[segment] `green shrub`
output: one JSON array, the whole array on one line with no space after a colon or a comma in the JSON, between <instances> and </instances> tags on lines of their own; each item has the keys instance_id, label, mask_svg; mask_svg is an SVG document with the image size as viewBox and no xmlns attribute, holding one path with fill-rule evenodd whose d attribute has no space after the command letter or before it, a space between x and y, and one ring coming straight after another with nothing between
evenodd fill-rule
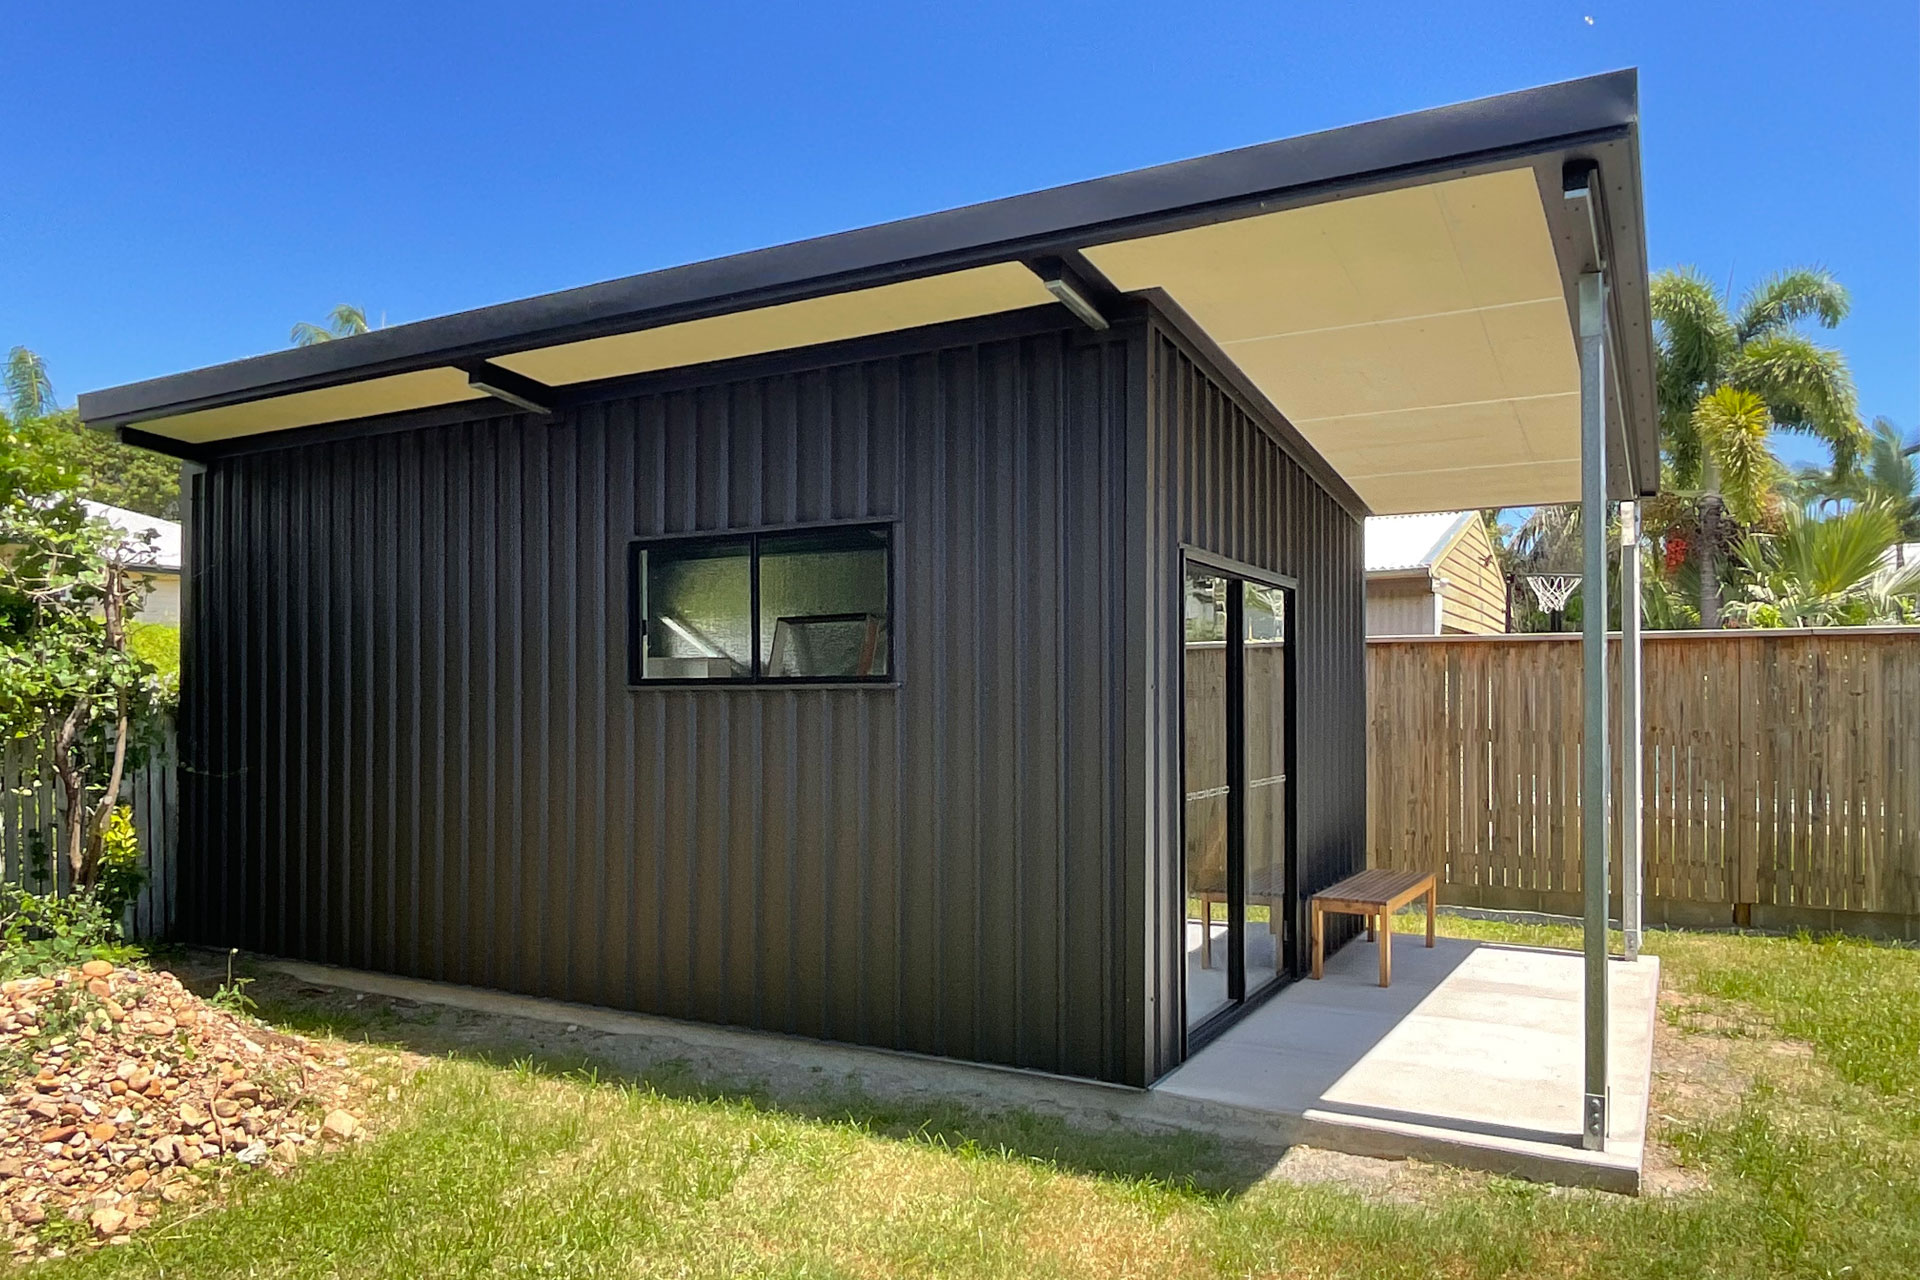
<instances>
[{"instance_id":1,"label":"green shrub","mask_svg":"<svg viewBox=\"0 0 1920 1280\"><path fill-rule=\"evenodd\" d=\"M133 825L130 807L121 804L112 812L102 836L103 844L98 867L98 879L92 894L115 922L121 920L127 907L138 895L147 877L141 862L137 833Z\"/></svg>"}]
</instances>

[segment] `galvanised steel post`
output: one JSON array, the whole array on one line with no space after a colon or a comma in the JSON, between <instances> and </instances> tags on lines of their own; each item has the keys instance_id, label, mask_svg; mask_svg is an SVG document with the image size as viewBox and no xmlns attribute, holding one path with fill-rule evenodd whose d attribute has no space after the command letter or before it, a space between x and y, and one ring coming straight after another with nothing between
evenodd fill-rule
<instances>
[{"instance_id":1,"label":"galvanised steel post","mask_svg":"<svg viewBox=\"0 0 1920 1280\"><path fill-rule=\"evenodd\" d=\"M1620 688L1621 811L1624 825L1621 835L1622 871L1622 921L1625 959L1637 960L1642 943L1642 858L1643 854L1642 785L1641 571L1638 503L1623 502L1620 509L1621 607Z\"/></svg>"},{"instance_id":2,"label":"galvanised steel post","mask_svg":"<svg viewBox=\"0 0 1920 1280\"><path fill-rule=\"evenodd\" d=\"M1584 998L1584 1093L1582 1141L1586 1149L1603 1150L1607 1129L1607 953L1610 760L1607 685L1607 531L1605 351L1606 343L1604 275L1590 270L1578 279L1581 381L1582 522L1584 559L1582 586L1584 685L1582 823L1585 987Z\"/></svg>"}]
</instances>

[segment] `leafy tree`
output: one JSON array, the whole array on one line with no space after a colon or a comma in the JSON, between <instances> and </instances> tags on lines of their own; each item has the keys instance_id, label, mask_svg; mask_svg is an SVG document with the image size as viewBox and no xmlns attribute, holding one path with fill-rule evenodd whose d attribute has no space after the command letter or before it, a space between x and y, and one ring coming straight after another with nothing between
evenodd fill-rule
<instances>
[{"instance_id":1,"label":"leafy tree","mask_svg":"<svg viewBox=\"0 0 1920 1280\"><path fill-rule=\"evenodd\" d=\"M1657 331L1657 381L1664 462L1674 485L1699 493L1697 552L1700 574L1700 612L1703 626L1719 626L1723 515L1747 526L1762 519L1781 468L1769 445L1772 430L1808 434L1828 444L1836 472L1848 473L1864 443L1850 371L1839 352L1815 343L1800 328L1808 322L1832 330L1850 308L1847 292L1825 271L1803 268L1780 273L1755 285L1736 306L1694 269L1661 271L1652 281L1651 300Z\"/></svg>"},{"instance_id":2,"label":"leafy tree","mask_svg":"<svg viewBox=\"0 0 1920 1280\"><path fill-rule=\"evenodd\" d=\"M106 841L126 770L137 765L158 736L164 691L151 664L128 651L126 622L146 589L136 570L152 560L151 533L127 537L88 517L73 489L76 478L53 454L32 447L16 429L0 434L0 740L26 738L45 742L66 815L66 856L75 886L90 891L99 882Z\"/></svg>"},{"instance_id":3,"label":"leafy tree","mask_svg":"<svg viewBox=\"0 0 1920 1280\"><path fill-rule=\"evenodd\" d=\"M329 313L326 327L302 321L292 326L289 339L294 345L304 347L368 332L370 328L364 310L352 305L343 303L335 306Z\"/></svg>"},{"instance_id":4,"label":"leafy tree","mask_svg":"<svg viewBox=\"0 0 1920 1280\"><path fill-rule=\"evenodd\" d=\"M84 427L74 409L59 409L43 358L25 347L15 346L9 357L6 374L8 410L0 415L0 428L13 434L18 444L45 455L51 463L67 472L78 496L171 520L181 518L178 462L158 454L121 443L109 435Z\"/></svg>"},{"instance_id":5,"label":"leafy tree","mask_svg":"<svg viewBox=\"0 0 1920 1280\"><path fill-rule=\"evenodd\" d=\"M71 475L77 496L177 522L182 513L178 462L172 458L120 442L81 423L74 409L65 409L44 417L20 422L16 429L24 443L52 458Z\"/></svg>"}]
</instances>

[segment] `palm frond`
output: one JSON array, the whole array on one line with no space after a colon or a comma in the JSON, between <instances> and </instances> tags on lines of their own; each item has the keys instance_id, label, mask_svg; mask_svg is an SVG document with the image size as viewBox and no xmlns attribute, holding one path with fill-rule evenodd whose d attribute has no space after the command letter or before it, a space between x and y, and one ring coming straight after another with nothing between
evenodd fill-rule
<instances>
[{"instance_id":1,"label":"palm frond","mask_svg":"<svg viewBox=\"0 0 1920 1280\"><path fill-rule=\"evenodd\" d=\"M1790 580L1818 597L1836 597L1860 588L1879 572L1886 554L1897 538L1895 523L1886 509L1874 504L1862 504L1826 519L1815 519L1798 512L1790 517L1777 545L1779 570Z\"/></svg>"},{"instance_id":2,"label":"palm frond","mask_svg":"<svg viewBox=\"0 0 1920 1280\"><path fill-rule=\"evenodd\" d=\"M1773 423L1766 403L1758 394L1726 385L1701 398L1693 413L1693 426L1720 473L1720 488L1729 514L1740 523L1749 524L1760 518L1777 469L1767 438Z\"/></svg>"},{"instance_id":3,"label":"palm frond","mask_svg":"<svg viewBox=\"0 0 1920 1280\"><path fill-rule=\"evenodd\" d=\"M1920 559L1903 565L1883 563L1873 579L1872 590L1876 596L1887 599L1920 597Z\"/></svg>"},{"instance_id":4,"label":"palm frond","mask_svg":"<svg viewBox=\"0 0 1920 1280\"><path fill-rule=\"evenodd\" d=\"M1816 436L1829 445L1837 473L1848 473L1868 440L1858 417L1857 396L1845 358L1836 350L1821 346L1799 333L1783 332L1761 337L1745 345L1729 373L1728 383L1762 396L1780 429Z\"/></svg>"},{"instance_id":5,"label":"palm frond","mask_svg":"<svg viewBox=\"0 0 1920 1280\"><path fill-rule=\"evenodd\" d=\"M15 419L36 418L56 412L58 405L44 359L24 346L15 346L9 351L4 378L10 415Z\"/></svg>"},{"instance_id":6,"label":"palm frond","mask_svg":"<svg viewBox=\"0 0 1920 1280\"><path fill-rule=\"evenodd\" d=\"M1815 268L1795 268L1773 275L1753 287L1742 300L1736 325L1738 340L1742 345L1762 336L1782 331L1804 320L1813 319L1830 330L1844 319L1850 308L1850 298L1846 289L1826 270Z\"/></svg>"},{"instance_id":7,"label":"palm frond","mask_svg":"<svg viewBox=\"0 0 1920 1280\"><path fill-rule=\"evenodd\" d=\"M346 337L369 332L369 326L363 309L349 304L342 303L335 306L329 313L329 327L335 337Z\"/></svg>"},{"instance_id":8,"label":"palm frond","mask_svg":"<svg viewBox=\"0 0 1920 1280\"><path fill-rule=\"evenodd\" d=\"M1665 407L1690 406L1701 392L1719 381L1723 369L1737 348L1737 335L1722 297L1704 276L1691 267L1663 271L1655 275L1650 286L1650 302L1656 325L1658 344L1656 377Z\"/></svg>"},{"instance_id":9,"label":"palm frond","mask_svg":"<svg viewBox=\"0 0 1920 1280\"><path fill-rule=\"evenodd\" d=\"M325 327L302 321L293 325L290 331L292 345L304 347L368 332L369 328L364 310L351 304L341 303L330 309Z\"/></svg>"}]
</instances>

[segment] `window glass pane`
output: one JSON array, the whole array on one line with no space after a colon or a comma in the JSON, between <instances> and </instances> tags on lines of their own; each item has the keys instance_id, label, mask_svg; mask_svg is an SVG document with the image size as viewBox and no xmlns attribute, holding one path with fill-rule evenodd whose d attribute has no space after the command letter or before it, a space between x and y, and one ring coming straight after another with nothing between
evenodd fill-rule
<instances>
[{"instance_id":1,"label":"window glass pane","mask_svg":"<svg viewBox=\"0 0 1920 1280\"><path fill-rule=\"evenodd\" d=\"M1283 972L1285 956L1281 943L1286 911L1286 731L1288 719L1285 646L1287 596L1284 589L1243 583L1243 711L1245 784L1244 803L1246 904L1243 949L1246 990L1250 995Z\"/></svg>"},{"instance_id":2,"label":"window glass pane","mask_svg":"<svg viewBox=\"0 0 1920 1280\"><path fill-rule=\"evenodd\" d=\"M765 535L760 539L759 581L762 675L771 678L868 678L888 675L888 536L886 530L852 529Z\"/></svg>"},{"instance_id":3,"label":"window glass pane","mask_svg":"<svg viewBox=\"0 0 1920 1280\"><path fill-rule=\"evenodd\" d=\"M1227 949L1230 943L1227 897L1228 801L1226 668L1227 634L1226 595L1235 586L1228 579L1190 566L1185 582L1183 813L1185 870L1187 1022L1192 1028L1229 1003Z\"/></svg>"},{"instance_id":4,"label":"window glass pane","mask_svg":"<svg viewBox=\"0 0 1920 1280\"><path fill-rule=\"evenodd\" d=\"M722 679L749 676L752 650L751 621L750 542L744 539L694 541L646 548L640 552L639 576L644 603L644 679Z\"/></svg>"}]
</instances>

